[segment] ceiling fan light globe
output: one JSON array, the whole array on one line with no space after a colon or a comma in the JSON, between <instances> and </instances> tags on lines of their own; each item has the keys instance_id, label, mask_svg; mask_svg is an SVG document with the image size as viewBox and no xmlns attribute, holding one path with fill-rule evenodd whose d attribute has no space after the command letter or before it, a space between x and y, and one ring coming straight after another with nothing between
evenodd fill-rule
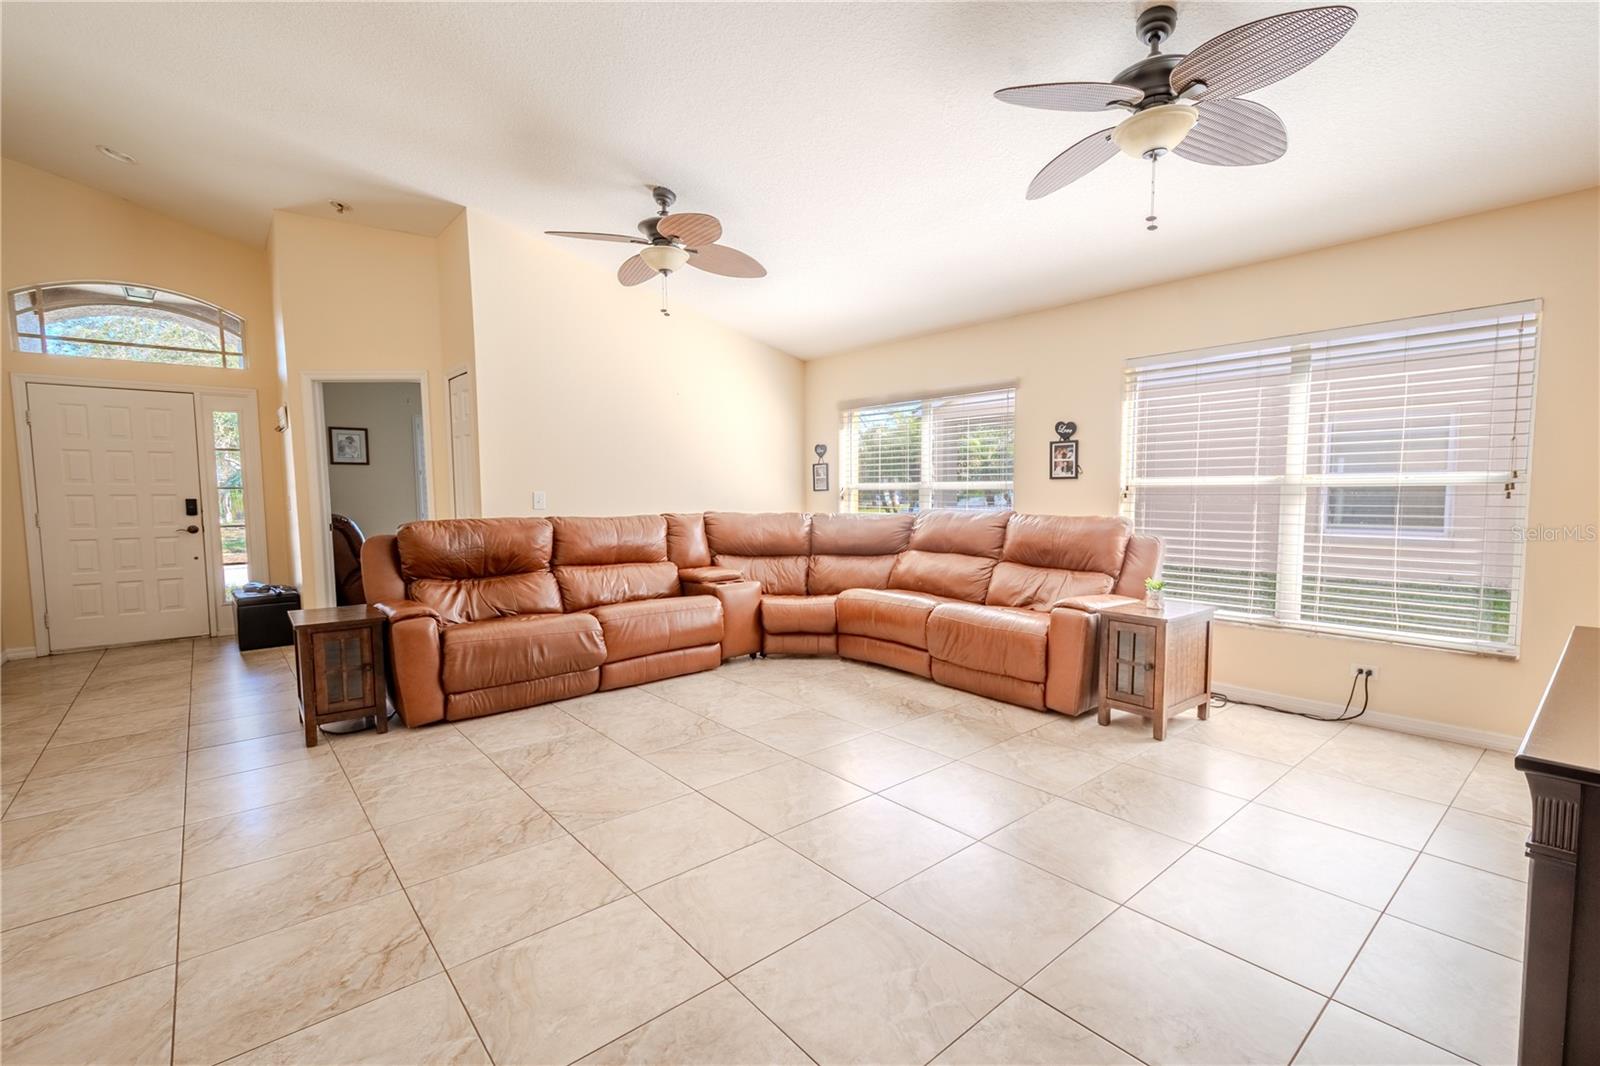
<instances>
[{"instance_id":1,"label":"ceiling fan light globe","mask_svg":"<svg viewBox=\"0 0 1600 1066\"><path fill-rule=\"evenodd\" d=\"M1124 154L1134 158L1145 158L1152 152L1167 153L1177 147L1194 127L1199 117L1195 107L1183 104L1165 104L1139 111L1130 116L1115 128L1112 135L1113 141Z\"/></svg>"},{"instance_id":2,"label":"ceiling fan light globe","mask_svg":"<svg viewBox=\"0 0 1600 1066\"><path fill-rule=\"evenodd\" d=\"M658 272L669 273L682 267L690 259L690 253L684 248L670 244L655 244L640 250L638 255L645 263Z\"/></svg>"}]
</instances>

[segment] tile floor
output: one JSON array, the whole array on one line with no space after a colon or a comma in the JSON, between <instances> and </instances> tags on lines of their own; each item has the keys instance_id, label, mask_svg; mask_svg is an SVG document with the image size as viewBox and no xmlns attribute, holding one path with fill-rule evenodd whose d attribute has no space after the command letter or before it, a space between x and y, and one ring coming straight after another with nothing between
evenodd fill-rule
<instances>
[{"instance_id":1,"label":"tile floor","mask_svg":"<svg viewBox=\"0 0 1600 1066\"><path fill-rule=\"evenodd\" d=\"M807 1063L1509 1063L1515 1058L1528 794L1506 755L1361 727L1318 723L1242 706L1179 721L1160 745L1131 717L1109 726L1008 707L874 667L828 660L740 660L714 672L453 725L336 737L308 751L298 730L288 655L189 641L8 664L0 684L3 1059L8 1063Z\"/></svg>"}]
</instances>

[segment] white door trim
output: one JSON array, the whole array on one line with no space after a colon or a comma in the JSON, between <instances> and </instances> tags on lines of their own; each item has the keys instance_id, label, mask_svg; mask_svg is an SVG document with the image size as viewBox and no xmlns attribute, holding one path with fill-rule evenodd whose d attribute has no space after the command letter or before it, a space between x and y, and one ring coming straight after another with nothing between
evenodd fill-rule
<instances>
[{"instance_id":1,"label":"white door trim","mask_svg":"<svg viewBox=\"0 0 1600 1066\"><path fill-rule=\"evenodd\" d=\"M45 625L46 596L40 531L36 523L38 499L31 434L27 419L28 387L30 383L177 393L186 393L194 397L196 442L203 456L210 454L210 436L203 433L200 420L204 396L231 396L246 401L253 412L257 405L257 390L246 387L209 387L137 380L111 379L13 371L10 376L21 488L34 630L34 653L39 656L51 655L49 632ZM259 544L263 562L266 550L262 488L260 483L261 445L258 433L253 440L243 440L247 469L246 497L248 534L253 544ZM206 584L211 634L218 634L218 594L210 536L206 536L204 550L206 562ZM249 465L253 465L258 476L249 478Z\"/></svg>"},{"instance_id":2,"label":"white door trim","mask_svg":"<svg viewBox=\"0 0 1600 1066\"><path fill-rule=\"evenodd\" d=\"M308 457L307 482L308 517L313 534L308 545L308 564L303 569L303 579L315 575L318 586L313 592L327 598L327 606L333 606L336 588L329 531L332 513L328 469L327 429L322 387L324 383L351 382L392 382L415 383L420 386L425 475L428 482L427 502L431 503L439 490L432 480L431 396L428 371L380 370L316 370L300 372L302 408L308 415L302 420L300 453ZM302 602L310 599L302 588Z\"/></svg>"},{"instance_id":3,"label":"white door trim","mask_svg":"<svg viewBox=\"0 0 1600 1066\"><path fill-rule=\"evenodd\" d=\"M476 380L470 367L462 366L448 372L445 383L446 415L449 439L452 485L452 512L454 517L481 517L481 493L479 469L477 408L476 403ZM451 386L457 378L467 378L466 403L472 424L473 448L470 455L465 456L470 476L464 492L458 476L456 443L455 439L454 408ZM468 514L463 514L462 500L467 503Z\"/></svg>"}]
</instances>

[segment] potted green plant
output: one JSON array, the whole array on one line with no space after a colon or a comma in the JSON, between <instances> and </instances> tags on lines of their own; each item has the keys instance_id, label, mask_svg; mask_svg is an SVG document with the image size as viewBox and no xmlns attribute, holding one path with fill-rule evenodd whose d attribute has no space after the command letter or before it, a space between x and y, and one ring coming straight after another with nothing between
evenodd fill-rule
<instances>
[{"instance_id":1,"label":"potted green plant","mask_svg":"<svg viewBox=\"0 0 1600 1066\"><path fill-rule=\"evenodd\" d=\"M1159 608L1163 605L1165 581L1155 578L1147 578L1144 583L1146 591L1145 596L1145 605L1152 608Z\"/></svg>"}]
</instances>

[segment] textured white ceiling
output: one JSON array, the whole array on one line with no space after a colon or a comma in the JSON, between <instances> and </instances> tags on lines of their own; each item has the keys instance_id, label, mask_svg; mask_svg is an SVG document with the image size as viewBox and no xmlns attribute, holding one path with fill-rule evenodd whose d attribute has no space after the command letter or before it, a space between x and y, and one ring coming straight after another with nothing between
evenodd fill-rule
<instances>
[{"instance_id":1,"label":"textured white ceiling","mask_svg":"<svg viewBox=\"0 0 1600 1066\"><path fill-rule=\"evenodd\" d=\"M1119 117L1032 111L994 102L994 88L1037 80L1106 79L1141 56L1129 4L3 4L4 154L244 240L261 242L273 207L325 213L329 197L353 203L352 221L433 234L464 204L542 228L626 231L653 209L644 186L658 181L680 192L679 209L719 214L729 243L762 259L771 276L751 282L686 271L673 298L801 357L1068 301L1597 184L1600 179L1600 7L1590 3L1364 3L1351 35L1322 61L1253 97L1277 110L1289 129L1289 154L1267 167L1225 170L1176 161L1162 165L1159 233L1145 232L1148 167L1121 156L1079 183L1038 203L1022 199L1029 178L1062 147ZM1170 51L1181 52L1238 23L1305 4L1183 3ZM614 268L625 248L564 242L573 255ZM98 142L136 155L134 168L103 159Z\"/></svg>"}]
</instances>

